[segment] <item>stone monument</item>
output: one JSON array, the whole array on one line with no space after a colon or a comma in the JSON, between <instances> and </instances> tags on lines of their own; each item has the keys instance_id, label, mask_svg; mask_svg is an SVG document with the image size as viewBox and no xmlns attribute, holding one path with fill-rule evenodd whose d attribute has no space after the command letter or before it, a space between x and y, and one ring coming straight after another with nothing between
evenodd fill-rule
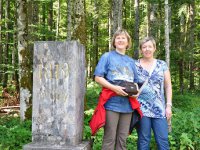
<instances>
[{"instance_id":1,"label":"stone monument","mask_svg":"<svg viewBox=\"0 0 200 150\"><path fill-rule=\"evenodd\" d=\"M33 75L33 91L32 124L32 143L28 144L23 147L24 150L90 150L90 142L86 141L82 141L83 130L84 112L85 77L85 50L83 46L76 41L56 42L36 42L34 45L34 52Z\"/></svg>"}]
</instances>

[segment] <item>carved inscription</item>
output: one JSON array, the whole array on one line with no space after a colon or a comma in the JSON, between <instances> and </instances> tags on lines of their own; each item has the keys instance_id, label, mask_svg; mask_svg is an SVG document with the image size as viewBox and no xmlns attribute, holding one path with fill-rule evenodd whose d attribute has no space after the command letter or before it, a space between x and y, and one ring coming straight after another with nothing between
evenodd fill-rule
<instances>
[{"instance_id":1,"label":"carved inscription","mask_svg":"<svg viewBox=\"0 0 200 150\"><path fill-rule=\"evenodd\" d=\"M45 98L49 99L56 100L60 99L65 100L67 99L68 87L69 71L69 67L67 63L57 64L49 63L45 65L44 64L40 64L37 66L39 82L41 86L40 89L39 98L41 99L45 99Z\"/></svg>"},{"instance_id":2,"label":"carved inscription","mask_svg":"<svg viewBox=\"0 0 200 150\"><path fill-rule=\"evenodd\" d=\"M39 74L39 79L41 80L42 78L49 79L64 79L68 77L69 75L69 68L67 63L63 63L65 64L47 64L44 66L43 64L39 64L38 66Z\"/></svg>"}]
</instances>

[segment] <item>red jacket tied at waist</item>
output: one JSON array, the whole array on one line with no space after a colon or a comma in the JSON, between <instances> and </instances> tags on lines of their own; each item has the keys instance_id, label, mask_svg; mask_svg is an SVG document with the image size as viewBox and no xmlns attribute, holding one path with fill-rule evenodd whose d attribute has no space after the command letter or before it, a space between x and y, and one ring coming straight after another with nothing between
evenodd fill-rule
<instances>
[{"instance_id":1,"label":"red jacket tied at waist","mask_svg":"<svg viewBox=\"0 0 200 150\"><path fill-rule=\"evenodd\" d=\"M104 105L112 96L116 96L117 94L111 90L106 88L103 88L100 95L99 99L98 104L96 107L93 115L92 118L89 123L92 133L92 135L95 135L98 130L99 129L105 125L106 116L106 112L104 106ZM129 97L129 99L132 109L137 110L137 111L140 115L141 118L142 116L142 111L140 109L140 105L136 98Z\"/></svg>"}]
</instances>

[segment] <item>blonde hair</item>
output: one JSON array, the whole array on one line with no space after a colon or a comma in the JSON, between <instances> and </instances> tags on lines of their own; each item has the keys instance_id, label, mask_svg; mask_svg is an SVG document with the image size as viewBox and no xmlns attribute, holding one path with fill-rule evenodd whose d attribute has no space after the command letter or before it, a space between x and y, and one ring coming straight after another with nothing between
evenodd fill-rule
<instances>
[{"instance_id":1,"label":"blonde hair","mask_svg":"<svg viewBox=\"0 0 200 150\"><path fill-rule=\"evenodd\" d=\"M118 29L113 35L112 39L111 44L113 48L116 48L115 43L115 38L119 35L123 34L127 37L128 43L128 45L126 49L127 49L131 48L132 44L131 38L127 31L124 29Z\"/></svg>"},{"instance_id":2,"label":"blonde hair","mask_svg":"<svg viewBox=\"0 0 200 150\"><path fill-rule=\"evenodd\" d=\"M147 37L143 38L140 42L139 47L141 51L142 47L142 45L147 42L150 41L152 42L155 49L156 49L156 42L154 38L152 37Z\"/></svg>"}]
</instances>

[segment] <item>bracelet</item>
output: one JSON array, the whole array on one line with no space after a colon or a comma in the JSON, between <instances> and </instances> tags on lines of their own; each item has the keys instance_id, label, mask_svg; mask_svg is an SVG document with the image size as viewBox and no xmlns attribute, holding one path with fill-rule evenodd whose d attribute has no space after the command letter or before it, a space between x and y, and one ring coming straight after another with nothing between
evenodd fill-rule
<instances>
[{"instance_id":1,"label":"bracelet","mask_svg":"<svg viewBox=\"0 0 200 150\"><path fill-rule=\"evenodd\" d=\"M168 105L172 107L172 103L166 103L166 105Z\"/></svg>"}]
</instances>

